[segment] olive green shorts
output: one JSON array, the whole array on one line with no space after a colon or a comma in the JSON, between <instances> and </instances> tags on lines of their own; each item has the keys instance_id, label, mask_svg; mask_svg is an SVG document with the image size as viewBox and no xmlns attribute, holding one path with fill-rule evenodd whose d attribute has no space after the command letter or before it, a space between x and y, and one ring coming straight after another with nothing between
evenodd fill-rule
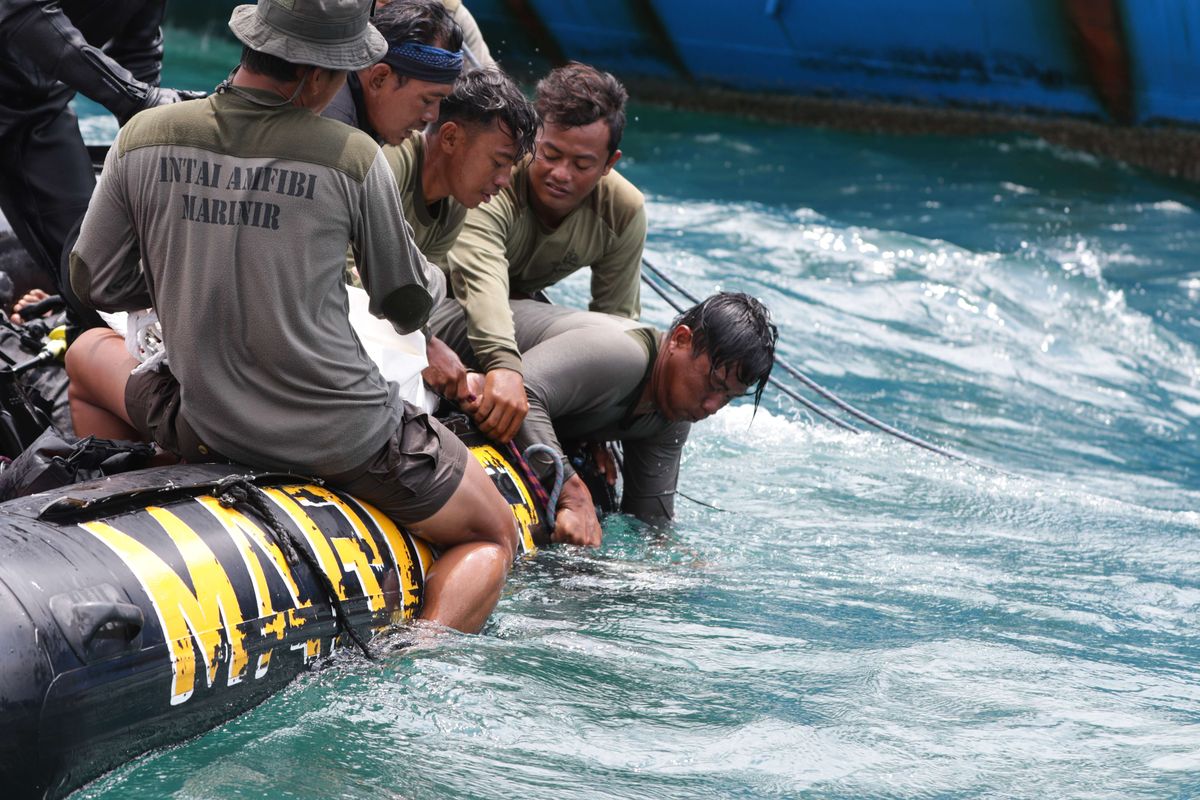
<instances>
[{"instance_id":1,"label":"olive green shorts","mask_svg":"<svg viewBox=\"0 0 1200 800\"><path fill-rule=\"evenodd\" d=\"M379 450L363 464L339 473L315 475L334 487L372 505L397 524L406 525L427 519L443 507L461 483L471 453L461 440L437 420L410 404L404 403L400 424ZM134 427L148 440L192 463L225 463L229 460L204 443L180 411L180 385L168 369L131 375L125 390L126 410Z\"/></svg>"}]
</instances>

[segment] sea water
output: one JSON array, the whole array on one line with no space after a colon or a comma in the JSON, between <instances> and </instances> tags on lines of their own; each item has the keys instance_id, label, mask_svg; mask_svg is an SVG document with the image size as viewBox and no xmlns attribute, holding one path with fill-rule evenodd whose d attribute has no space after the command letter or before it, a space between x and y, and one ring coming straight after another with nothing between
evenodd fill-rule
<instances>
[{"instance_id":1,"label":"sea water","mask_svg":"<svg viewBox=\"0 0 1200 800\"><path fill-rule=\"evenodd\" d=\"M371 664L348 652L301 678L263 705L207 734L139 758L80 791L78 798L179 798L1188 797L1200 794L1200 353L1200 203L1195 188L1017 134L993 138L886 137L807 129L633 106L620 167L647 195L649 261L696 294L738 289L758 295L775 313L782 357L857 407L995 469L955 462L879 433L840 431L770 388L758 410L744 400L694 428L685 453L680 490L701 504L680 497L674 526L655 531L620 515L607 518L600 550L555 547L519 563L483 635L429 634ZM228 42L176 31L168 35L167 84L211 87L238 57ZM643 291L643 317L665 327L674 313L661 298ZM560 304L586 303L586 275L554 290ZM90 138L111 137L114 123L80 104Z\"/></svg>"}]
</instances>

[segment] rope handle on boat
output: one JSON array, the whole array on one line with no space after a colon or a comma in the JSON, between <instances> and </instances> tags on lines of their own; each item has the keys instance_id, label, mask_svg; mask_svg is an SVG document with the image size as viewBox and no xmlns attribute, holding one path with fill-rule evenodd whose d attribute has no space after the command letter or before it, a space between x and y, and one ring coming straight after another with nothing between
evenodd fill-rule
<instances>
[{"instance_id":1,"label":"rope handle on boat","mask_svg":"<svg viewBox=\"0 0 1200 800\"><path fill-rule=\"evenodd\" d=\"M294 566L301 560L314 573L325 592L332 608L339 633L345 633L369 661L375 659L365 642L351 624L330 578L318 563L313 553L301 542L299 537L282 526L272 512L266 493L245 477L236 475L224 478L214 486L212 493L224 507L235 509L244 513L247 508L255 512L265 522L275 542L280 548L289 565Z\"/></svg>"},{"instance_id":2,"label":"rope handle on boat","mask_svg":"<svg viewBox=\"0 0 1200 800\"><path fill-rule=\"evenodd\" d=\"M548 495L546 502L547 523L551 533L554 529L557 503L564 483L564 472L563 457L556 449L549 445L541 443L535 443L526 448L522 456L527 463L533 455L541 454L551 456L555 469L555 479L552 491Z\"/></svg>"}]
</instances>

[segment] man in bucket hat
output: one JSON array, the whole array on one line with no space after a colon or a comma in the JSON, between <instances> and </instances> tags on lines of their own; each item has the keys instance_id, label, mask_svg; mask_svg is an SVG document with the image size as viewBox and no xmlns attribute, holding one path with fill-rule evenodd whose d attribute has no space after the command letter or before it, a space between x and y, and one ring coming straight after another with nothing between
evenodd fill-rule
<instances>
[{"instance_id":1,"label":"man in bucket hat","mask_svg":"<svg viewBox=\"0 0 1200 800\"><path fill-rule=\"evenodd\" d=\"M234 460L254 467L316 475L378 508L429 541L443 553L428 575L422 617L466 631L478 631L496 603L516 547L515 524L508 506L464 445L439 423L403 401L365 354L348 321L343 269L347 244L354 248L371 309L404 334L420 327L444 291L443 279L417 252L406 228L394 179L378 146L362 132L318 116L351 71L377 62L387 45L370 23L367 0L263 0L236 8L229 25L245 46L240 67L209 99L143 112L122 130L112 148L71 258L71 280L83 301L108 312L155 307L170 357L170 370L130 372L137 364L117 334L88 330L70 349L71 404L77 432L118 439L147 438L189 461Z\"/></svg>"}]
</instances>

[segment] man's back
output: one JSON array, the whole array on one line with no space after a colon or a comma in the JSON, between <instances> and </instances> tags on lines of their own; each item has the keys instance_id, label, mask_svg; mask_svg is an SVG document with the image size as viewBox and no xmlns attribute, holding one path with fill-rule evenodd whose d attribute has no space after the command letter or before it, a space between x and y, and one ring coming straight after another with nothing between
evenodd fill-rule
<instances>
[{"instance_id":1,"label":"man's back","mask_svg":"<svg viewBox=\"0 0 1200 800\"><path fill-rule=\"evenodd\" d=\"M153 305L159 314L174 371L182 387L182 412L205 441L230 458L272 468L330 473L362 463L395 428L400 413L395 394L365 355L348 322L346 289L341 279L346 243L357 242L365 286L375 299L421 281L406 249L395 186L377 146L364 134L296 107L266 108L229 92L211 98L144 113L124 128L108 160L94 202L115 212L84 228L75 252L85 268L72 268L73 284L102 309L132 309ZM139 291L136 270L129 268L139 246L151 293ZM124 244L127 258L91 264L88 254L120 252Z\"/></svg>"}]
</instances>

